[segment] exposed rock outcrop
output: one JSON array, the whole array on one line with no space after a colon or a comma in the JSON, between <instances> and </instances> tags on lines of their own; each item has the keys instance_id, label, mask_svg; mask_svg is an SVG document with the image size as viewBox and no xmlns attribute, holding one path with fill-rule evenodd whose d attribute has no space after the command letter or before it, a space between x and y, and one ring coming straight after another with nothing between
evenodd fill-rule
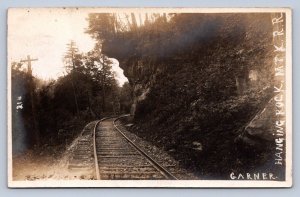
<instances>
[{"instance_id":1,"label":"exposed rock outcrop","mask_svg":"<svg viewBox=\"0 0 300 197\"><path fill-rule=\"evenodd\" d=\"M269 61L272 41L272 25L269 14L245 15L234 14L214 15L196 15L181 14L173 17L172 21L160 29L154 25L136 32L123 33L115 39L106 40L103 44L103 52L110 57L116 58L133 88L134 100L131 112L135 117L131 130L141 137L163 148L170 153L184 165L198 172L201 176L225 178L230 170L234 168L247 171L249 167L261 164L263 158L270 159L270 153L266 152L259 157L254 157L250 162L247 154L242 150L238 150L234 141L241 133L241 129L247 125L256 112L261 109L274 93L271 91L273 76L271 71L273 62ZM257 135L267 139L270 135L256 129L254 130L249 124L247 131L253 135ZM252 70L260 74L258 76L254 75ZM252 123L257 126L262 123ZM234 150L237 155L231 155Z\"/></svg>"}]
</instances>

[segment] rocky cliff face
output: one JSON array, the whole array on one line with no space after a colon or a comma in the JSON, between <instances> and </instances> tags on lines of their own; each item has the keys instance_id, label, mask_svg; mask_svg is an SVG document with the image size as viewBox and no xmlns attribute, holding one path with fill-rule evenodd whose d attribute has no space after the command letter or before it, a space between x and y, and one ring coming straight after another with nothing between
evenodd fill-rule
<instances>
[{"instance_id":1,"label":"rocky cliff face","mask_svg":"<svg viewBox=\"0 0 300 197\"><path fill-rule=\"evenodd\" d=\"M162 68L154 65L152 62L146 59L140 58L142 59L131 59L128 55L126 58L118 56L120 54L109 51L103 51L105 52L111 56L111 57L118 58L119 63L120 67L124 70L124 75L128 78L129 82L132 87L133 91L133 99L134 97L133 103L131 109L131 115L135 115L137 105L142 101L146 99L147 95L150 91L152 85L155 84L157 75L162 72Z\"/></svg>"},{"instance_id":2,"label":"rocky cliff face","mask_svg":"<svg viewBox=\"0 0 300 197\"><path fill-rule=\"evenodd\" d=\"M184 165L198 172L200 176L228 178L226 176L231 169L239 169L248 173L252 170L246 167L257 165L262 161L256 156L260 154L264 157L268 152L257 153L249 165L249 158L244 158L244 152L236 150L236 146L234 141L258 110L262 108L272 95L270 88L272 84L272 63L269 62L272 38L271 20L269 14L247 15L220 15L216 16L192 15L184 14L173 18L173 22L165 24L160 30L154 25L145 31L142 29L137 32L123 33L124 35L105 41L103 45L103 51L107 55L118 60L134 91L134 100L131 112L135 117L132 131L141 137L168 151ZM256 87L251 87L253 70L260 74ZM229 154L237 151L237 155ZM224 164L220 168L219 163Z\"/></svg>"},{"instance_id":3,"label":"rocky cliff face","mask_svg":"<svg viewBox=\"0 0 300 197\"><path fill-rule=\"evenodd\" d=\"M134 115L139 104L146 99L153 86L163 77L171 75L171 72L180 70L184 73L192 73L190 75L197 73L202 76L202 80L197 77L197 83L201 83L205 81L205 85L197 90L202 92L207 91L207 93L215 91L214 95L220 94L220 97L237 94L242 94L249 89L249 74L250 70L260 70L267 75L260 76L266 81L270 81L270 75L262 69L268 70L270 65L267 63L261 66L262 62L266 61L270 47L269 43L272 42L270 15L266 14L249 15L245 14L222 14L217 15L201 14L182 14L173 16L170 22L168 22L162 18L159 18L152 24L133 29L128 32L115 33L110 37L104 40L102 47L105 54L118 60L120 65L134 90L134 103L132 107L132 115ZM223 81L223 85L213 81L218 78ZM182 69L183 65L192 69L188 70ZM182 80L182 84L190 80ZM180 85L186 85L187 89L190 83ZM173 80L179 80L174 76ZM192 102L196 102L196 98Z\"/></svg>"},{"instance_id":4,"label":"rocky cliff face","mask_svg":"<svg viewBox=\"0 0 300 197\"><path fill-rule=\"evenodd\" d=\"M141 62L141 61L136 62L138 63L133 63L133 65L124 65L123 69L127 68L125 74L126 77L130 79L130 84L132 85L133 89L133 93L134 99L131 110L131 115L135 115L137 105L142 101L145 100L150 90L152 85L155 83L157 74L157 70L149 65L145 64L144 66Z\"/></svg>"}]
</instances>

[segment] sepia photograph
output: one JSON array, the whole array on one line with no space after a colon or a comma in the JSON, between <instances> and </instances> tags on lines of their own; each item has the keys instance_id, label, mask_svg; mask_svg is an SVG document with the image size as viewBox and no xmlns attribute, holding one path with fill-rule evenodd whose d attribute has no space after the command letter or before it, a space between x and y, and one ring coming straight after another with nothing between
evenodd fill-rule
<instances>
[{"instance_id":1,"label":"sepia photograph","mask_svg":"<svg viewBox=\"0 0 300 197\"><path fill-rule=\"evenodd\" d=\"M7 48L8 92L7 99L8 157L8 186L13 188L26 187L232 187L292 187L292 91L291 10L287 8L87 8L56 8L10 8L7 12Z\"/></svg>"}]
</instances>

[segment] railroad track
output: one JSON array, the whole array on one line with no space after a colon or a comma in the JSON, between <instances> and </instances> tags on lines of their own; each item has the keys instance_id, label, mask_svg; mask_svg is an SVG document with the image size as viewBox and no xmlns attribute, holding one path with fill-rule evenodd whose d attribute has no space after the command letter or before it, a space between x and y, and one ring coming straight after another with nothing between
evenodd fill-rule
<instances>
[{"instance_id":1,"label":"railroad track","mask_svg":"<svg viewBox=\"0 0 300 197\"><path fill-rule=\"evenodd\" d=\"M96 179L101 180L141 180L168 179L173 180L178 179L165 168L153 159L126 136L124 134L117 126L115 122L120 118L106 118L97 122L94 127L93 134L93 140L95 168L96 175Z\"/></svg>"},{"instance_id":2,"label":"railroad track","mask_svg":"<svg viewBox=\"0 0 300 197\"><path fill-rule=\"evenodd\" d=\"M93 137L93 130L97 122L98 121L93 121L85 126L82 132L78 138L79 139L75 141L72 150L73 148L73 154L71 154L68 163L68 169L70 173L69 176L73 179L95 179L94 176L94 160L93 145L92 141Z\"/></svg>"}]
</instances>

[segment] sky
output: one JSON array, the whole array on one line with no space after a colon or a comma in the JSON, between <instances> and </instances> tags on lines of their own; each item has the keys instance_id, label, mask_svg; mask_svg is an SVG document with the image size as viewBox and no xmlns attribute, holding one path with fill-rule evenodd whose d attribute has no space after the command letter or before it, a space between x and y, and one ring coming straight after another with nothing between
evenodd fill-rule
<instances>
[{"instance_id":1,"label":"sky","mask_svg":"<svg viewBox=\"0 0 300 197\"><path fill-rule=\"evenodd\" d=\"M86 27L88 27L88 23L87 19L89 11L85 9L65 9L61 8L57 9L13 9L9 10L8 21L8 65L11 65L11 61L19 61L27 58L27 54L32 58L39 60L32 62L33 75L45 80L56 79L64 74L65 70L63 60L67 48L67 44L72 40L75 42L80 52L87 52L94 48L95 41L88 34L84 33ZM112 65L112 69L115 73L115 76L121 86L128 79L123 75L123 71L119 66L117 61L113 61L117 63ZM26 66L24 63L24 69Z\"/></svg>"}]
</instances>

